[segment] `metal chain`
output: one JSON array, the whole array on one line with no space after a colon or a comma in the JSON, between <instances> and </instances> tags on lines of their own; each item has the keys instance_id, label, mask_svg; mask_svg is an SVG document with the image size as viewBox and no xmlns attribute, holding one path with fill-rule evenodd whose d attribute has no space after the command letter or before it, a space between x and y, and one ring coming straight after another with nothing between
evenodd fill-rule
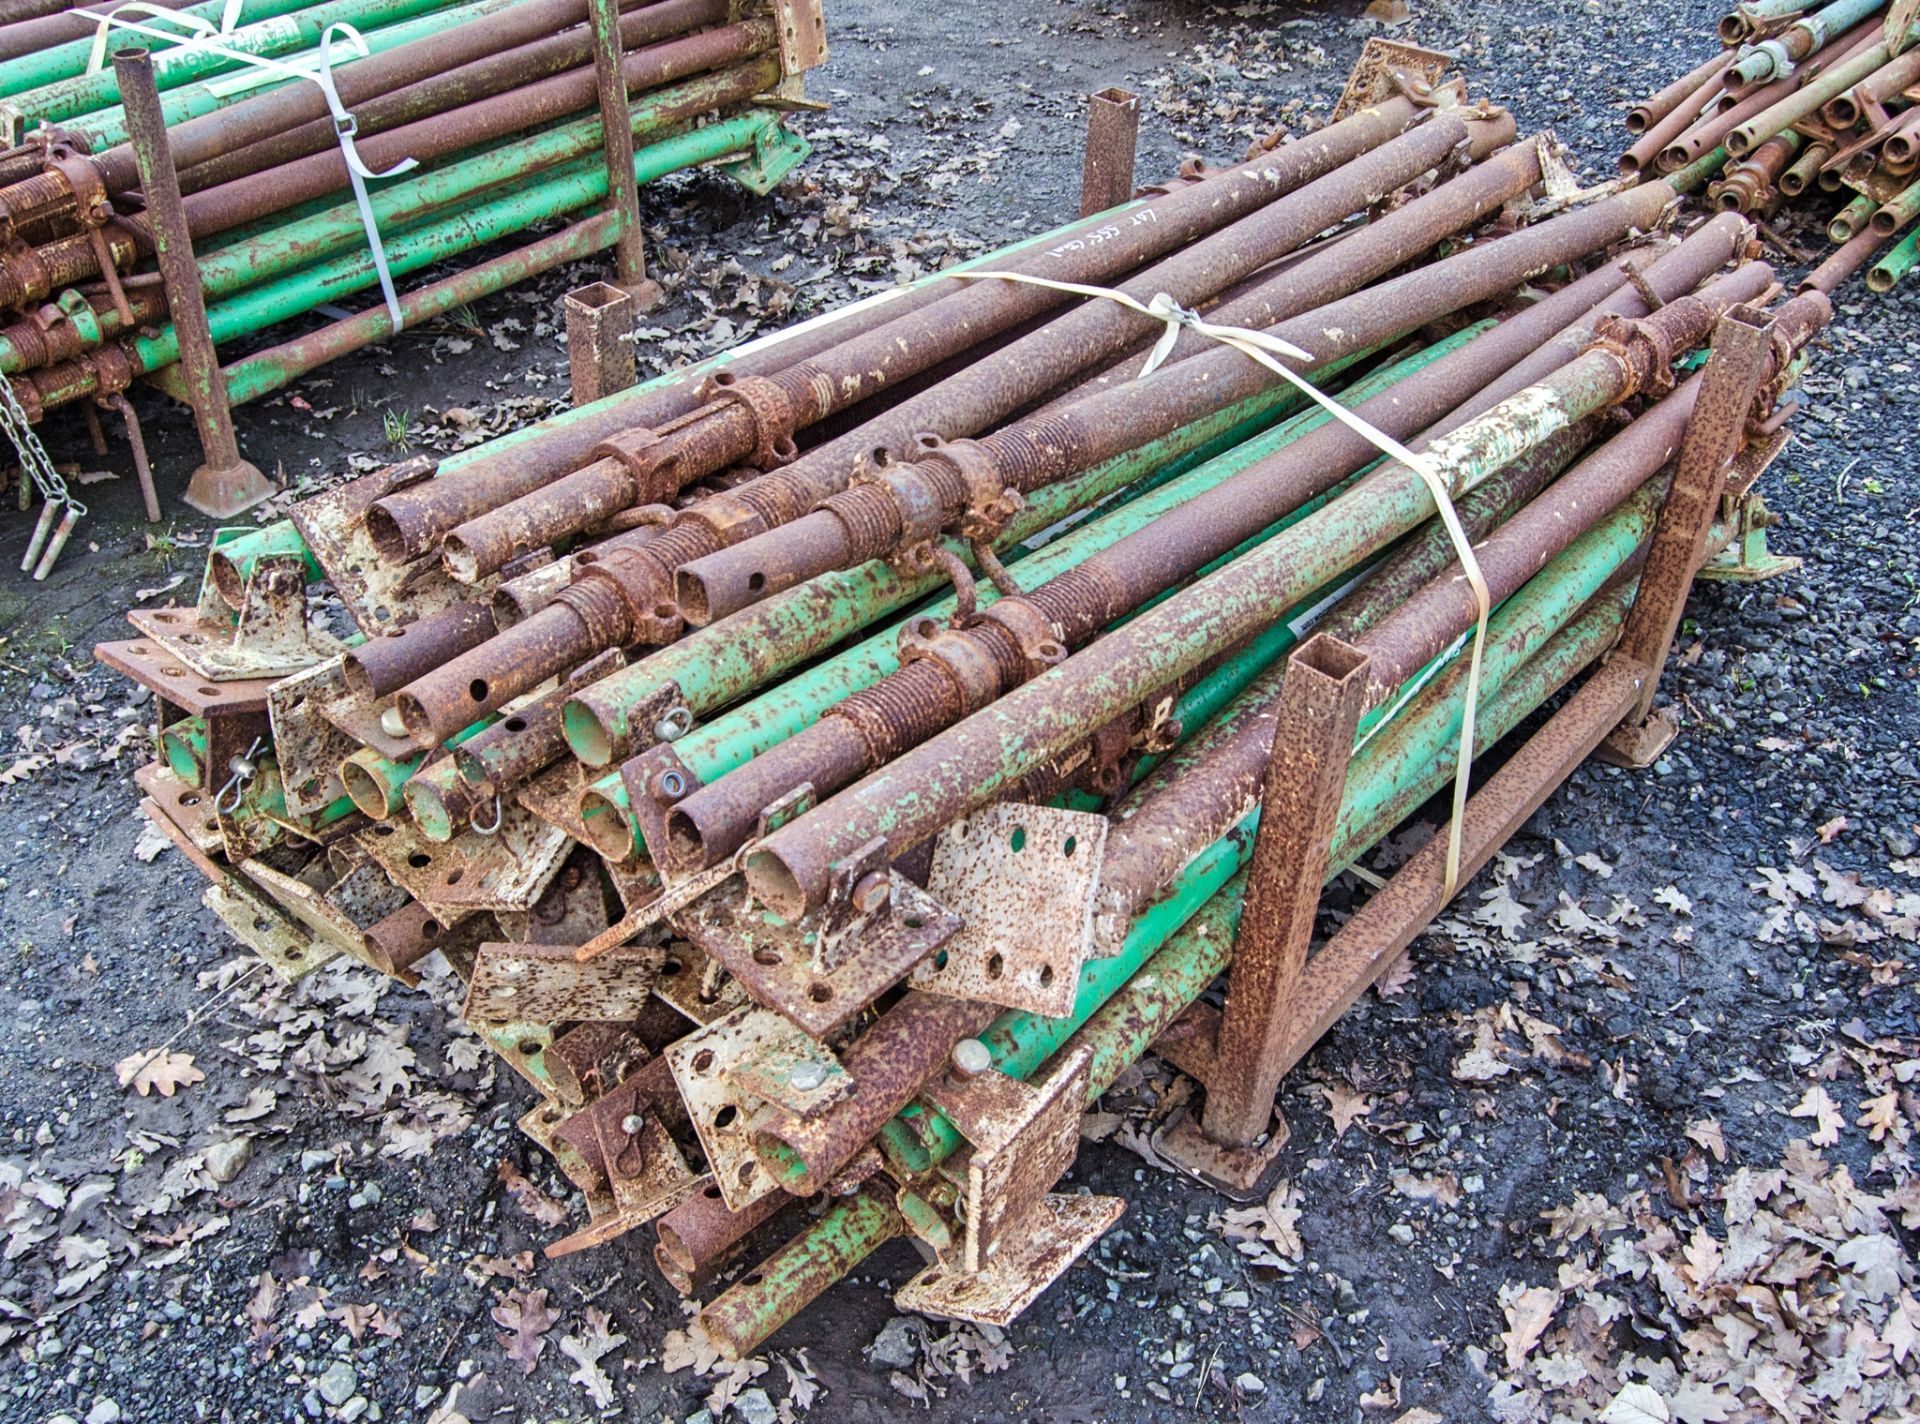
<instances>
[{"instance_id":1,"label":"metal chain","mask_svg":"<svg viewBox=\"0 0 1920 1424\"><path fill-rule=\"evenodd\" d=\"M23 470L35 485L43 501L50 506L64 505L76 516L83 516L88 512L85 504L73 496L63 477L59 474L14 394L11 380L0 376L0 421L19 458Z\"/></svg>"}]
</instances>

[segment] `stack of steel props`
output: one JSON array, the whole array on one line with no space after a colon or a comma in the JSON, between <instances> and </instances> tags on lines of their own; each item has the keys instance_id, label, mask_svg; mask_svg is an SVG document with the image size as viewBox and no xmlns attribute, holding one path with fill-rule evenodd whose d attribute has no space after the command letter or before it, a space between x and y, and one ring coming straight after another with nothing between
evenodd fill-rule
<instances>
[{"instance_id":1,"label":"stack of steel props","mask_svg":"<svg viewBox=\"0 0 1920 1424\"><path fill-rule=\"evenodd\" d=\"M1678 189L1704 184L1713 204L1769 220L1790 200L1832 194L1848 197L1826 226L1829 238L1839 246L1800 285L1828 293L1870 261L1866 282L1872 292L1889 292L1920 260L1920 145L1920 18L1910 0L1837 0L1822 7L1779 0L1751 0L1719 22L1722 51L1627 113L1627 127L1639 136L1620 160L1623 175L1662 174ZM1905 229L1908 235L1881 253Z\"/></svg>"},{"instance_id":2,"label":"stack of steel props","mask_svg":"<svg viewBox=\"0 0 1920 1424\"><path fill-rule=\"evenodd\" d=\"M24 145L0 157L0 304L18 313L0 332L0 368L28 422L67 402L94 399L133 419L120 391L145 373L194 407L208 461L187 492L194 507L223 518L271 491L236 449L227 407L274 390L312 367L559 264L613 246L622 287L646 289L635 184L696 164L717 162L748 187L764 193L807 151L776 108L799 100L801 73L824 58L818 0L775 0L745 7L721 0L337 0L315 7L251 0L240 29L167 48L147 32L112 32L113 66L87 73L91 36L0 64L8 112L36 126ZM214 349L449 259L462 267L370 309L219 366ZM345 147L320 84L222 57L312 50L317 43L335 56L332 83L354 132ZM467 254L532 226L570 215L573 222L527 245L474 263ZM365 58L354 58L337 25L363 25ZM350 161L372 175L364 208L351 191ZM156 46L150 58L118 52L130 43Z\"/></svg>"},{"instance_id":3,"label":"stack of steel props","mask_svg":"<svg viewBox=\"0 0 1920 1424\"><path fill-rule=\"evenodd\" d=\"M1642 706L1696 566L1751 579L1771 570L1754 480L1781 439L1772 407L1827 310L1818 293L1766 314L1776 287L1732 213L1675 240L1657 184L1570 209L1535 197L1551 155L1425 72L1375 64L1377 82L1318 134L1063 228L930 280L443 462L414 461L345 485L215 549L196 610L135 610L138 638L97 653L157 693L159 760L138 774L148 811L210 877L209 904L289 974L343 952L405 979L436 949L466 982L465 1018L542 1096L522 1122L586 1196L592 1221L550 1250L580 1250L654 1220L668 1278L703 1291L761 1226L813 1199L805 1231L701 1313L721 1349L746 1352L882 1241L910 1234L938 1258L898 1298L930 1313L1003 1323L1018 1313L1116 1218L1120 1203L1052 1191L1073 1160L1080 1111L1151 1043L1207 1085L1207 1113L1161 1139L1216 1181L1243 1187L1273 1160L1278 1076L1380 966L1337 941L1302 967L1318 889L1450 781L1463 728L1484 751L1625 634L1627 653L1575 698L1624 758L1650 755L1663 724ZM1449 492L1494 607L1476 679L1461 646L1477 615L1427 483L1379 447L1409 441ZM1365 908L1403 945L1446 898L1427 851ZM1517 824L1502 773L1466 807L1458 873L1468 875ZM1356 429L1208 330L1262 329L1280 360L1351 409ZM1181 323L1162 367L1140 374L1165 320L1006 274L1108 287ZM1243 892L1261 897L1221 1015L1183 1014L1229 962ZM323 579L358 627L338 640L314 626L308 585ZM647 580L649 623L591 600ZM737 556L747 573L703 572L700 607L674 576ZM1520 781L1531 806L1566 773L1565 757ZM523 499L503 560L486 520ZM539 496L611 488L589 514ZM475 661L506 629L525 664ZM1312 1013L1268 1021L1298 979ZM621 553L692 549L665 569ZM435 721L452 668L455 713Z\"/></svg>"}]
</instances>

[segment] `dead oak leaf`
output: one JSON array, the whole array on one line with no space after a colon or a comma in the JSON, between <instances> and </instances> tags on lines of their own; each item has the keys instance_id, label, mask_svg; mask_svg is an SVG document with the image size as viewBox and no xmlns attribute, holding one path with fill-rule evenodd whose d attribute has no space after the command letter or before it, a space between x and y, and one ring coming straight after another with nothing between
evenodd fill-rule
<instances>
[{"instance_id":1,"label":"dead oak leaf","mask_svg":"<svg viewBox=\"0 0 1920 1424\"><path fill-rule=\"evenodd\" d=\"M1718 1121L1710 1118L1704 1118L1689 1122L1684 1135L1710 1153L1716 1162L1723 1163L1727 1160L1728 1151L1722 1127Z\"/></svg>"},{"instance_id":2,"label":"dead oak leaf","mask_svg":"<svg viewBox=\"0 0 1920 1424\"><path fill-rule=\"evenodd\" d=\"M1501 1290L1502 1304L1509 1328L1500 1334L1508 1369L1516 1373L1520 1371L1528 1355L1538 1342L1550 1323L1561 1299L1561 1293L1553 1288L1535 1286L1517 1290L1510 1286Z\"/></svg>"},{"instance_id":3,"label":"dead oak leaf","mask_svg":"<svg viewBox=\"0 0 1920 1424\"><path fill-rule=\"evenodd\" d=\"M1336 1141L1340 1139L1354 1122L1363 1119L1370 1113L1372 1105L1370 1096L1336 1080L1318 1085L1333 1123Z\"/></svg>"},{"instance_id":4,"label":"dead oak leaf","mask_svg":"<svg viewBox=\"0 0 1920 1424\"><path fill-rule=\"evenodd\" d=\"M502 1329L499 1339L508 1356L521 1364L524 1374L531 1376L546 1345L545 1335L555 1322L555 1317L547 1307L548 1291L544 1288L529 1290L517 1288L508 1292L490 1312L491 1317Z\"/></svg>"},{"instance_id":5,"label":"dead oak leaf","mask_svg":"<svg viewBox=\"0 0 1920 1424\"><path fill-rule=\"evenodd\" d=\"M566 1221L570 1215L566 1205L545 1192L522 1173L508 1160L502 1159L498 1169L498 1179L520 1209L543 1226L554 1227Z\"/></svg>"},{"instance_id":6,"label":"dead oak leaf","mask_svg":"<svg viewBox=\"0 0 1920 1424\"><path fill-rule=\"evenodd\" d=\"M1814 1146L1827 1147L1837 1143L1845 1120L1835 1103L1818 1084L1810 1087L1799 1103L1787 1112L1791 1117L1816 1120L1816 1130L1809 1139Z\"/></svg>"},{"instance_id":7,"label":"dead oak leaf","mask_svg":"<svg viewBox=\"0 0 1920 1424\"><path fill-rule=\"evenodd\" d=\"M561 1352L576 1362L577 1367L567 1378L580 1386L597 1408L609 1408L615 1401L612 1381L598 1363L601 1358L625 1342L627 1337L613 1330L611 1318L607 1312L596 1307L588 1307L584 1313L584 1325L579 1332L566 1334L559 1343Z\"/></svg>"},{"instance_id":8,"label":"dead oak leaf","mask_svg":"<svg viewBox=\"0 0 1920 1424\"><path fill-rule=\"evenodd\" d=\"M114 1069L121 1088L131 1088L143 1098L155 1090L164 1097L170 1097L179 1089L205 1080L206 1074L194 1066L193 1055L161 1050L143 1050L119 1061Z\"/></svg>"}]
</instances>

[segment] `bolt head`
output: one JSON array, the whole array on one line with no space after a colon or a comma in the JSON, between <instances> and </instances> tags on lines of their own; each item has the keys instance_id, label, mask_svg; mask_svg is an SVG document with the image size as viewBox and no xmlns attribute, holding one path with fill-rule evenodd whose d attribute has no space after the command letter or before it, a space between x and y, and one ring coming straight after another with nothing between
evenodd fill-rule
<instances>
[{"instance_id":1,"label":"bolt head","mask_svg":"<svg viewBox=\"0 0 1920 1424\"><path fill-rule=\"evenodd\" d=\"M790 1082L795 1089L804 1092L813 1092L824 1084L828 1075L824 1065L814 1062L802 1062L793 1069L790 1075Z\"/></svg>"},{"instance_id":2,"label":"bolt head","mask_svg":"<svg viewBox=\"0 0 1920 1424\"><path fill-rule=\"evenodd\" d=\"M862 914L870 914L884 908L890 897L890 882L885 872L873 871L861 879L852 891L852 902L856 911Z\"/></svg>"},{"instance_id":3,"label":"bolt head","mask_svg":"<svg viewBox=\"0 0 1920 1424\"><path fill-rule=\"evenodd\" d=\"M992 1067L992 1055L987 1046L977 1038L966 1038L956 1044L951 1055L951 1066L954 1076L963 1081L973 1079L986 1072Z\"/></svg>"},{"instance_id":4,"label":"bolt head","mask_svg":"<svg viewBox=\"0 0 1920 1424\"><path fill-rule=\"evenodd\" d=\"M644 1129L645 1119L641 1114L634 1112L623 1117L620 1124L621 1130L629 1136L636 1136Z\"/></svg>"}]
</instances>

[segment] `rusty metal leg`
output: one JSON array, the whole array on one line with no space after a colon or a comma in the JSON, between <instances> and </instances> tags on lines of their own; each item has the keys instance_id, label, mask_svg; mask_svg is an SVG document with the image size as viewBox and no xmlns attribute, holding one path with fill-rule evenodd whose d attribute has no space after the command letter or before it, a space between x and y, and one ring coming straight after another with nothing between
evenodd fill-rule
<instances>
[{"instance_id":1,"label":"rusty metal leg","mask_svg":"<svg viewBox=\"0 0 1920 1424\"><path fill-rule=\"evenodd\" d=\"M588 0L598 97L603 129L603 146L609 181L609 208L619 216L620 236L615 245L616 283L633 294L640 311L651 311L663 298L662 288L647 276L633 156L632 126L619 29L619 0Z\"/></svg>"},{"instance_id":2,"label":"rusty metal leg","mask_svg":"<svg viewBox=\"0 0 1920 1424\"><path fill-rule=\"evenodd\" d=\"M1294 991L1305 965L1365 690L1368 658L1357 649L1325 634L1312 637L1291 656L1276 718L1275 739L1263 781L1261 821L1250 859L1246 909L1241 922L1201 1123L1187 1119L1164 1134L1155 1147L1231 1193L1257 1189L1285 1138L1284 1130L1269 1133L1282 1066L1280 1057L1291 1031Z\"/></svg>"},{"instance_id":3,"label":"rusty metal leg","mask_svg":"<svg viewBox=\"0 0 1920 1424\"><path fill-rule=\"evenodd\" d=\"M1774 320L1756 308L1743 306L1730 309L1717 323L1700 391L1676 460L1669 492L1656 525L1634 603L1623 633L1620 653L1657 672L1664 665L1696 571L1704 557L1709 528L1719 510L1727 469L1743 444L1756 397L1771 368ZM1603 743L1600 755L1614 764L1643 768L1657 758L1678 731L1671 712L1652 710L1657 675L1643 690L1629 717Z\"/></svg>"},{"instance_id":4,"label":"rusty metal leg","mask_svg":"<svg viewBox=\"0 0 1920 1424\"><path fill-rule=\"evenodd\" d=\"M631 291L608 283L596 282L568 293L563 302L567 324L569 369L573 404L577 407L633 386L636 381L635 354L631 337L638 305Z\"/></svg>"},{"instance_id":5,"label":"rusty metal leg","mask_svg":"<svg viewBox=\"0 0 1920 1424\"><path fill-rule=\"evenodd\" d=\"M114 410L122 416L148 522L157 523L162 519L162 514L139 420L133 407L123 394L116 393L100 402L108 408Z\"/></svg>"},{"instance_id":6,"label":"rusty metal leg","mask_svg":"<svg viewBox=\"0 0 1920 1424\"><path fill-rule=\"evenodd\" d=\"M259 470L239 456L224 382L206 315L199 270L193 251L149 54L139 47L117 51L113 61L150 220L157 261L162 274L205 463L194 471L184 498L189 505L213 518L228 518L268 498L276 490Z\"/></svg>"},{"instance_id":7,"label":"rusty metal leg","mask_svg":"<svg viewBox=\"0 0 1920 1424\"><path fill-rule=\"evenodd\" d=\"M1138 95L1122 88L1111 87L1090 95L1088 132L1083 161L1083 183L1079 213L1084 218L1126 202L1133 194L1139 111Z\"/></svg>"}]
</instances>

